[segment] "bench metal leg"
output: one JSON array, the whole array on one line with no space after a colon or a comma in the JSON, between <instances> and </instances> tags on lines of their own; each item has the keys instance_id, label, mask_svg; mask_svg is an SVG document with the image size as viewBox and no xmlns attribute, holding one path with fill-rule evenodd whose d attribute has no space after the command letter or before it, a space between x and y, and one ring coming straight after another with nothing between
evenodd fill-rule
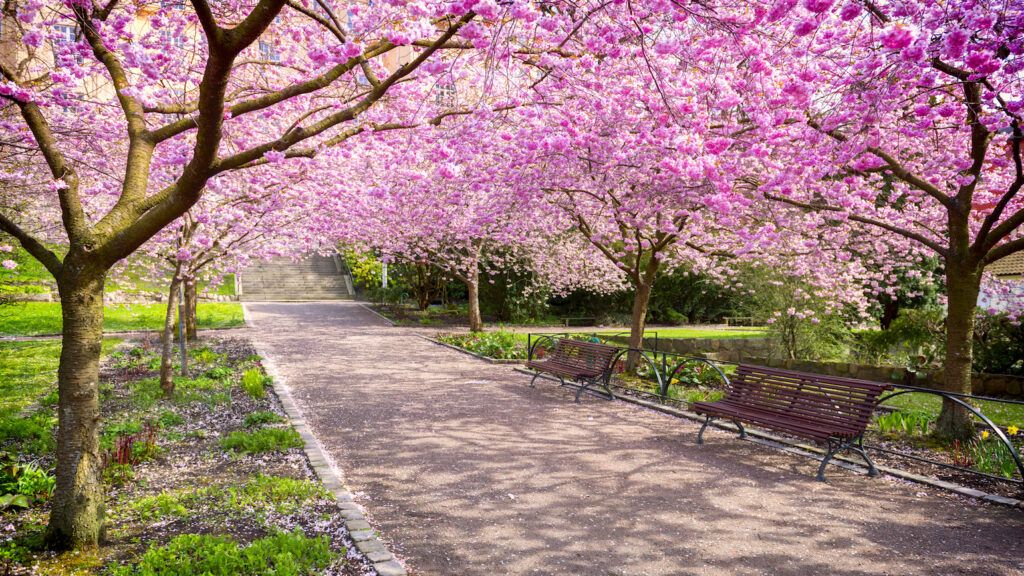
<instances>
[{"instance_id":1,"label":"bench metal leg","mask_svg":"<svg viewBox=\"0 0 1024 576\"><path fill-rule=\"evenodd\" d=\"M588 385L589 385L587 381L580 381L575 396L575 403L580 403L580 398L582 394L586 389Z\"/></svg>"},{"instance_id":2,"label":"bench metal leg","mask_svg":"<svg viewBox=\"0 0 1024 576\"><path fill-rule=\"evenodd\" d=\"M851 450L857 452L864 459L868 466L868 477L875 477L879 475L879 472L870 458L867 454L863 444L862 437L858 437L855 445L853 444L850 445Z\"/></svg>"},{"instance_id":3,"label":"bench metal leg","mask_svg":"<svg viewBox=\"0 0 1024 576\"><path fill-rule=\"evenodd\" d=\"M831 460L838 451L842 449L842 444L837 444L830 439L828 442L828 450L819 467L817 474L817 480L821 482L825 482L824 470L829 461Z\"/></svg>"},{"instance_id":4,"label":"bench metal leg","mask_svg":"<svg viewBox=\"0 0 1024 576\"><path fill-rule=\"evenodd\" d=\"M535 382L537 378L541 376L541 372L536 372L530 382L528 386L532 388L535 387Z\"/></svg>"},{"instance_id":5,"label":"bench metal leg","mask_svg":"<svg viewBox=\"0 0 1024 576\"><path fill-rule=\"evenodd\" d=\"M744 440L747 436L745 429L741 423L737 420L732 420L732 421L738 428L740 434L739 438Z\"/></svg>"},{"instance_id":6,"label":"bench metal leg","mask_svg":"<svg viewBox=\"0 0 1024 576\"><path fill-rule=\"evenodd\" d=\"M879 472L863 447L863 440L861 435L856 438L851 440L834 440L830 439L828 442L828 450L819 467L817 479L824 482L824 469L828 462L838 453L844 450L850 450L857 453L864 459L868 466L868 477L875 477L879 475Z\"/></svg>"},{"instance_id":7,"label":"bench metal leg","mask_svg":"<svg viewBox=\"0 0 1024 576\"><path fill-rule=\"evenodd\" d=\"M698 434L697 440L697 444L701 445L704 443L703 438L704 433L706 429L711 422L717 418L707 416L705 421L702 426Z\"/></svg>"},{"instance_id":8,"label":"bench metal leg","mask_svg":"<svg viewBox=\"0 0 1024 576\"><path fill-rule=\"evenodd\" d=\"M579 404L581 395L585 392L588 392L606 400L614 400L615 397L607 383L602 381L599 379L584 379L578 381L578 386L575 398L575 402ZM605 391L602 393L594 389L594 386L601 386Z\"/></svg>"}]
</instances>

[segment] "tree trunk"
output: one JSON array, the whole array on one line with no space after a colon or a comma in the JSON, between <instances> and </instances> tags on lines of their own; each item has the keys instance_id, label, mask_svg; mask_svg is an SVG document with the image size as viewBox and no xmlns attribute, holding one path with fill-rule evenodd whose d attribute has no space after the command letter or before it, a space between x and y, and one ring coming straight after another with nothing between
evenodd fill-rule
<instances>
[{"instance_id":1,"label":"tree trunk","mask_svg":"<svg viewBox=\"0 0 1024 576\"><path fill-rule=\"evenodd\" d=\"M880 318L880 326L882 330L888 330L894 320L898 317L900 309L899 299L892 296L884 296L882 304L882 312Z\"/></svg>"},{"instance_id":2,"label":"tree trunk","mask_svg":"<svg viewBox=\"0 0 1024 576\"><path fill-rule=\"evenodd\" d=\"M646 319L650 297L656 275L651 274L643 278L636 286L632 311L629 344L629 348L639 350L643 348L643 340L646 324ZM629 352L627 356L626 370L630 372L634 371L641 355L636 352Z\"/></svg>"},{"instance_id":3,"label":"tree trunk","mask_svg":"<svg viewBox=\"0 0 1024 576\"><path fill-rule=\"evenodd\" d=\"M186 336L188 340L193 341L197 338L197 284L195 276L185 277L184 292L185 299L184 303Z\"/></svg>"},{"instance_id":4,"label":"tree trunk","mask_svg":"<svg viewBox=\"0 0 1024 576\"><path fill-rule=\"evenodd\" d=\"M482 332L484 329L480 311L479 298L479 274L478 270L473 270L467 277L465 283L467 288L468 302L469 327L471 332Z\"/></svg>"},{"instance_id":5,"label":"tree trunk","mask_svg":"<svg viewBox=\"0 0 1024 576\"><path fill-rule=\"evenodd\" d=\"M971 383L975 313L980 287L981 267L952 258L947 259L946 268L947 300L946 334L946 350L944 366L944 391L968 394L972 392ZM964 440L973 437L974 431L971 414L965 408L945 399L936 424L936 432L939 437L949 440Z\"/></svg>"},{"instance_id":6,"label":"tree trunk","mask_svg":"<svg viewBox=\"0 0 1024 576\"><path fill-rule=\"evenodd\" d=\"M62 345L58 375L58 426L56 448L56 485L51 502L51 509L46 538L48 545L57 549L97 547L101 535L103 511L102 462L98 437L100 411L98 390L99 368L102 340L103 307L105 272L90 270L87 264L78 263L73 255L65 260L64 273L57 283L62 305Z\"/></svg>"},{"instance_id":7,"label":"tree trunk","mask_svg":"<svg viewBox=\"0 0 1024 576\"><path fill-rule=\"evenodd\" d=\"M162 349L160 371L160 386L166 397L172 397L174 392L173 369L174 337L175 321L175 309L177 302L180 281L176 272L172 279L168 294L167 307L161 343Z\"/></svg>"}]
</instances>

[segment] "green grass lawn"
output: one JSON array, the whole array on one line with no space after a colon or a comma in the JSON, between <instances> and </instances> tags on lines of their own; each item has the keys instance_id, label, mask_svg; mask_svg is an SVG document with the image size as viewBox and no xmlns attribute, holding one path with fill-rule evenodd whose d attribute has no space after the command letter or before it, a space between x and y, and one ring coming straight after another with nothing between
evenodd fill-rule
<instances>
[{"instance_id":1,"label":"green grass lawn","mask_svg":"<svg viewBox=\"0 0 1024 576\"><path fill-rule=\"evenodd\" d=\"M59 341L48 340L29 342L0 342L0 413L20 412L39 399L53 391L56 381L61 345ZM106 338L103 345L103 354L105 355L121 340L114 338Z\"/></svg>"},{"instance_id":2,"label":"green grass lawn","mask_svg":"<svg viewBox=\"0 0 1024 576\"><path fill-rule=\"evenodd\" d=\"M21 302L0 307L0 335L36 335L60 333L62 321L59 303L45 302ZM166 306L162 304L107 305L105 312L104 331L155 330L162 329ZM241 305L237 303L198 303L197 320L200 328L224 328L242 326L244 323Z\"/></svg>"},{"instance_id":3,"label":"green grass lawn","mask_svg":"<svg viewBox=\"0 0 1024 576\"><path fill-rule=\"evenodd\" d=\"M975 405L979 407L982 413L988 417L999 426L1005 427L1013 425L1024 429L1024 405L987 401L976 401ZM936 418L941 409L941 398L932 394L918 393L909 393L898 396L886 401L884 405L899 409L903 411L924 413Z\"/></svg>"}]
</instances>

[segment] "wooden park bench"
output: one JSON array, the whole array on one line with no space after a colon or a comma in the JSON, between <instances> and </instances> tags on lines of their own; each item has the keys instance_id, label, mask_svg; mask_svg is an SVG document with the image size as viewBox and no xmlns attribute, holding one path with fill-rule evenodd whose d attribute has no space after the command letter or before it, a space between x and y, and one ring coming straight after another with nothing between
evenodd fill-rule
<instances>
[{"instance_id":1,"label":"wooden park bench","mask_svg":"<svg viewBox=\"0 0 1024 576\"><path fill-rule=\"evenodd\" d=\"M562 317L562 322L565 327L576 326L594 326L597 321L597 317Z\"/></svg>"},{"instance_id":2,"label":"wooden park bench","mask_svg":"<svg viewBox=\"0 0 1024 576\"><path fill-rule=\"evenodd\" d=\"M566 380L578 385L575 400L578 404L582 393L595 386L600 386L606 393L601 396L610 399L614 398L609 386L613 359L620 350L616 347L598 343L581 341L563 338L558 340L553 350L543 358L529 361L525 366L537 372L531 380L530 387L534 387L536 379L544 373L557 377L563 386L569 385Z\"/></svg>"},{"instance_id":3,"label":"wooden park bench","mask_svg":"<svg viewBox=\"0 0 1024 576\"><path fill-rule=\"evenodd\" d=\"M741 438L746 438L743 422L813 441L826 446L827 452L818 470L817 479L823 482L825 465L839 452L848 449L858 453L867 462L870 476L877 476L877 470L865 451L862 442L863 434L882 394L893 387L889 384L757 366L741 365L730 380L728 392L724 398L715 402L697 402L690 405L691 410L707 417L697 437L697 444L703 444L703 435L710 422L719 418L731 420L738 426Z\"/></svg>"}]
</instances>

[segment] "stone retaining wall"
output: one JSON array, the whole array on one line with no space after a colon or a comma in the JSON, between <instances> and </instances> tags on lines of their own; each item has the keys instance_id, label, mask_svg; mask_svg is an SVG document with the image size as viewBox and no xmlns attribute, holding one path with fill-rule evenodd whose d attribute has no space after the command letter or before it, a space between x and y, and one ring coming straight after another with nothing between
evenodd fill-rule
<instances>
[{"instance_id":1,"label":"stone retaining wall","mask_svg":"<svg viewBox=\"0 0 1024 576\"><path fill-rule=\"evenodd\" d=\"M644 338L642 348L691 356L705 356L718 360L730 362L742 362L752 357L764 357L768 354L769 348L768 340L763 338L707 339L676 339L660 338L656 340L652 338ZM611 342L625 346L629 341L626 336L606 338Z\"/></svg>"},{"instance_id":2,"label":"stone retaining wall","mask_svg":"<svg viewBox=\"0 0 1024 576\"><path fill-rule=\"evenodd\" d=\"M941 388L941 374L917 375L901 367L868 365L842 362L822 362L761 357L750 356L745 361L750 363L813 373L854 378L873 381L890 382L932 388ZM1007 396L1019 398L1024 398L1024 378L1014 376L995 374L975 374L972 379L972 392L977 395Z\"/></svg>"}]
</instances>

